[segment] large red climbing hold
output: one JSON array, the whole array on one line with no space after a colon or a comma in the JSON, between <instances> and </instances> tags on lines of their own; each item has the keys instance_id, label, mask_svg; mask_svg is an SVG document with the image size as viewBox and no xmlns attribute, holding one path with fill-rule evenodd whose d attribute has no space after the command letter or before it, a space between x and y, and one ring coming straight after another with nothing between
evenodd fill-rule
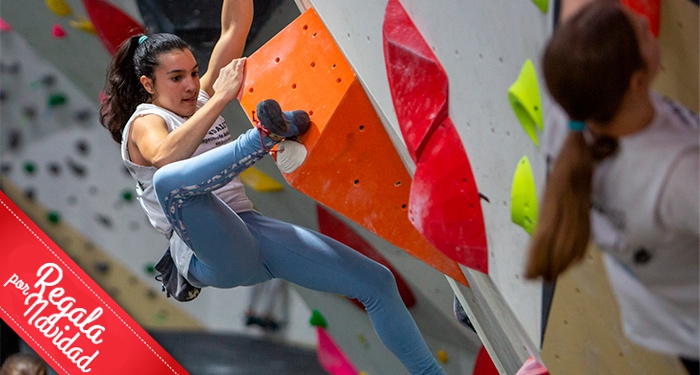
<instances>
[{"instance_id":1,"label":"large red climbing hold","mask_svg":"<svg viewBox=\"0 0 700 375\"><path fill-rule=\"evenodd\" d=\"M452 259L464 265L482 272L488 273L486 236L480 199L467 157L457 132L449 118L437 128L427 144L422 156L417 162L409 202L409 218L415 227L438 249Z\"/></svg>"},{"instance_id":2,"label":"large red climbing hold","mask_svg":"<svg viewBox=\"0 0 700 375\"><path fill-rule=\"evenodd\" d=\"M390 88L400 128L410 154L416 164L416 168L410 194L409 218L418 231L439 250L452 259L467 267L486 273L488 269L487 244L479 193L468 158L457 131L448 114L448 83L447 74L398 0L389 0L383 25L384 51Z\"/></svg>"},{"instance_id":3,"label":"large red climbing hold","mask_svg":"<svg viewBox=\"0 0 700 375\"><path fill-rule=\"evenodd\" d=\"M123 42L132 36L146 33L145 28L122 10L106 1L102 0L83 0L86 11L101 41L111 55L114 56Z\"/></svg>"}]
</instances>

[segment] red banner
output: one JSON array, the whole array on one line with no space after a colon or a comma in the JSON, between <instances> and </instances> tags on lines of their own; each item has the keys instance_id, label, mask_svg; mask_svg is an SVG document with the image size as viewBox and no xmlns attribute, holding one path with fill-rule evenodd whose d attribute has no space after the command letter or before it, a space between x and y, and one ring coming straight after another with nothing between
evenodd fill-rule
<instances>
[{"instance_id":1,"label":"red banner","mask_svg":"<svg viewBox=\"0 0 700 375\"><path fill-rule=\"evenodd\" d=\"M120 374L172 374L187 375L186 371L130 317L54 243L9 200L1 191L0 194L0 317L59 374L97 374L101 375Z\"/></svg>"}]
</instances>

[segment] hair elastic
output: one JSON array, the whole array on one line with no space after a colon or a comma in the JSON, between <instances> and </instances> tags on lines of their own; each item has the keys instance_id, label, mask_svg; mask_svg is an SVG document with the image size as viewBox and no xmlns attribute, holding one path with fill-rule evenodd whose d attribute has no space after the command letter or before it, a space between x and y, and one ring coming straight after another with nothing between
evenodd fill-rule
<instances>
[{"instance_id":1,"label":"hair elastic","mask_svg":"<svg viewBox=\"0 0 700 375\"><path fill-rule=\"evenodd\" d=\"M149 36L143 35L138 39L138 44L141 45L148 37Z\"/></svg>"},{"instance_id":2,"label":"hair elastic","mask_svg":"<svg viewBox=\"0 0 700 375\"><path fill-rule=\"evenodd\" d=\"M571 120L569 122L569 126L570 130L574 131L581 132L585 129L585 121Z\"/></svg>"}]
</instances>

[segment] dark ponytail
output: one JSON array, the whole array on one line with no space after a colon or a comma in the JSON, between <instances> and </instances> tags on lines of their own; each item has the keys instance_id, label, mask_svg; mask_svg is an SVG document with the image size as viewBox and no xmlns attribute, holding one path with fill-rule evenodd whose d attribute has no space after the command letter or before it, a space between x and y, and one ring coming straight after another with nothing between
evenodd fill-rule
<instances>
[{"instance_id":1,"label":"dark ponytail","mask_svg":"<svg viewBox=\"0 0 700 375\"><path fill-rule=\"evenodd\" d=\"M572 119L583 121L591 120L602 125L609 123L617 113L635 72L645 67L633 25L618 2L598 0L590 3L555 31L545 51L543 65L546 83L552 96ZM606 137L598 138L585 130L569 134L549 175L536 230L531 241L525 273L526 278L542 277L550 282L571 265L584 257L590 237L590 216L593 172L597 162L615 153L617 149L617 140Z\"/></svg>"},{"instance_id":2,"label":"dark ponytail","mask_svg":"<svg viewBox=\"0 0 700 375\"><path fill-rule=\"evenodd\" d=\"M146 76L155 82L155 70L159 64L159 56L170 51L188 49L189 45L177 36L170 34L155 34L151 36L137 35L128 39L122 44L108 67L104 95L100 110L100 122L112 134L112 138L119 144L122 140L122 132L127 122L139 104L149 102L152 98L140 82L140 76Z\"/></svg>"}]
</instances>

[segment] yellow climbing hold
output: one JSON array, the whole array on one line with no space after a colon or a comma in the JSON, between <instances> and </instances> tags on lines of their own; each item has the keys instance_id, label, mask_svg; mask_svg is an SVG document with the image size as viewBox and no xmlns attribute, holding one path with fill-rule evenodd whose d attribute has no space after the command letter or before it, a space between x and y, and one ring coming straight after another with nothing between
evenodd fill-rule
<instances>
[{"instance_id":1,"label":"yellow climbing hold","mask_svg":"<svg viewBox=\"0 0 700 375\"><path fill-rule=\"evenodd\" d=\"M528 234L532 235L536 226L538 217L538 205L534 178L528 157L524 155L519 162L514 175L511 192L511 221L522 227Z\"/></svg>"},{"instance_id":2,"label":"yellow climbing hold","mask_svg":"<svg viewBox=\"0 0 700 375\"><path fill-rule=\"evenodd\" d=\"M548 9L548 0L532 0L542 12L546 14Z\"/></svg>"},{"instance_id":3,"label":"yellow climbing hold","mask_svg":"<svg viewBox=\"0 0 700 375\"><path fill-rule=\"evenodd\" d=\"M440 363L445 364L447 363L449 359L447 354L445 350L439 350L437 354L437 358Z\"/></svg>"},{"instance_id":4,"label":"yellow climbing hold","mask_svg":"<svg viewBox=\"0 0 700 375\"><path fill-rule=\"evenodd\" d=\"M243 183L256 191L264 193L271 192L280 191L284 189L284 186L271 177L266 174L255 167L252 167L240 174L240 178Z\"/></svg>"},{"instance_id":5,"label":"yellow climbing hold","mask_svg":"<svg viewBox=\"0 0 700 375\"><path fill-rule=\"evenodd\" d=\"M362 371L357 374L359 375L367 375L369 374L363 371Z\"/></svg>"},{"instance_id":6,"label":"yellow climbing hold","mask_svg":"<svg viewBox=\"0 0 700 375\"><path fill-rule=\"evenodd\" d=\"M543 119L542 108L535 68L533 62L528 58L522 68L519 77L508 90L508 97L511 105L519 121L526 132L535 144L539 145L535 127L542 131L543 127Z\"/></svg>"},{"instance_id":7,"label":"yellow climbing hold","mask_svg":"<svg viewBox=\"0 0 700 375\"><path fill-rule=\"evenodd\" d=\"M46 4L51 11L58 16L65 17L71 14L72 10L68 4L63 0L46 0Z\"/></svg>"},{"instance_id":8,"label":"yellow climbing hold","mask_svg":"<svg viewBox=\"0 0 700 375\"><path fill-rule=\"evenodd\" d=\"M74 28L88 33L95 34L96 34L96 31L93 24L88 20L81 18L73 20L69 21L70 26Z\"/></svg>"}]
</instances>

